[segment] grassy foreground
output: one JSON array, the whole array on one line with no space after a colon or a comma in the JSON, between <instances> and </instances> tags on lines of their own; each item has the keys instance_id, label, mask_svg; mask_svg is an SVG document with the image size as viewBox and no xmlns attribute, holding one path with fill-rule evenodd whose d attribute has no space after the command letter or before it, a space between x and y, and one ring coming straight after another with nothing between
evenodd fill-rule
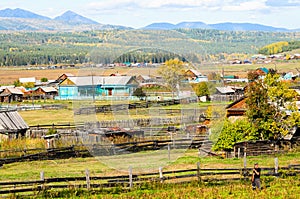
<instances>
[{"instance_id":1,"label":"grassy foreground","mask_svg":"<svg viewBox=\"0 0 300 199\"><path fill-rule=\"evenodd\" d=\"M44 191L33 197L35 198L102 198L106 199L119 198L163 198L167 199L176 198L194 198L217 199L226 198L232 199L237 198L241 199L262 198L266 198L287 199L285 198L296 199L300 197L300 181L298 177L291 177L283 179L279 178L275 178L262 178L262 190L252 190L251 185L247 182L237 181L239 182L219 182L199 183L195 181L190 183L174 184L152 184L146 183L133 188L131 190L127 189L125 190L120 188L96 189L88 191L81 189L62 190L58 191L50 190ZM20 196L15 195L11 195L10 198L21 198ZM26 195L21 197L26 199Z\"/></svg>"},{"instance_id":2,"label":"grassy foreground","mask_svg":"<svg viewBox=\"0 0 300 199\"><path fill-rule=\"evenodd\" d=\"M0 181L31 180L38 180L40 177L40 172L44 170L45 178L58 177L77 177L84 176L85 169L89 169L92 176L102 176L128 174L128 171L121 171L108 166L104 163L108 163L108 161L101 161L101 157L96 158L92 157L93 158L73 158L61 160L49 160L25 162L5 164L0 169ZM198 157L198 150L188 150L179 158L176 161L169 163L165 161L166 165L160 165L160 160L153 160L150 162L158 167L154 170L157 171L159 166L164 166L164 171L186 169L195 169L198 161L201 163L201 168L243 168L243 159L234 158L232 159L221 159L217 157ZM247 167L251 167L254 163L258 162L262 168L265 167L274 167L274 156L254 156L252 157L247 157ZM279 160L279 167L283 166L287 166L290 164L300 164L300 152L293 152L276 156ZM139 153L134 153L126 156L126 163L131 161L136 158L138 154L142 157L149 157L148 152L141 152ZM112 162L119 157L111 156L111 162ZM138 166L132 165L134 174L137 170L134 169ZM125 161L123 157L119 162ZM146 160L141 159L141 162Z\"/></svg>"},{"instance_id":3,"label":"grassy foreground","mask_svg":"<svg viewBox=\"0 0 300 199\"><path fill-rule=\"evenodd\" d=\"M252 191L249 181L221 182L210 179L211 181L203 183L192 181L188 183L175 184L167 183L147 183L136 185L130 190L123 187L109 188L99 188L90 190L69 188L71 189L56 189L33 193L27 198L123 198L246 198L290 198L295 199L300 197L300 181L299 176L280 178L262 176L262 185L263 189L260 191ZM44 171L45 178L58 177L79 177L85 175L85 169L89 169L91 176L99 176L126 175L129 173L113 169L104 164L100 158L71 158L63 160L54 160L36 161L16 163L4 165L0 169L0 181L19 181L38 180L40 176L40 171ZM201 168L242 168L243 164L243 159L221 159L217 157L198 157L198 150L187 150L183 156L165 166L163 171L196 168L196 163L201 162ZM300 164L300 151L277 155L279 162L279 167L291 164ZM274 167L274 156L256 156L254 157L247 157L247 164L250 168L255 162L259 163L261 167ZM17 194L15 195L5 195L11 198L25 198L28 196ZM129 161L130 157L128 154L125 161ZM147 152L143 152L142 155L147 157ZM133 158L137 154L131 154Z\"/></svg>"}]
</instances>

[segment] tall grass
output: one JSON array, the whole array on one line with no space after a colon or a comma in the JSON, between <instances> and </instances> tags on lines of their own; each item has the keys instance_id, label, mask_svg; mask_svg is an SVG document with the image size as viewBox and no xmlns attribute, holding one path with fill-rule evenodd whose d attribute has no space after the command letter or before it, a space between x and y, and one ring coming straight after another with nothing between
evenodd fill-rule
<instances>
[{"instance_id":1,"label":"tall grass","mask_svg":"<svg viewBox=\"0 0 300 199\"><path fill-rule=\"evenodd\" d=\"M36 139L24 138L20 138L18 139L14 139L10 140L8 139L1 142L0 143L0 150L16 150L32 149L41 148L45 148L45 140L43 139Z\"/></svg>"},{"instance_id":2,"label":"tall grass","mask_svg":"<svg viewBox=\"0 0 300 199\"><path fill-rule=\"evenodd\" d=\"M26 151L29 149L38 149L42 150L46 148L44 139L35 139L23 138L25 139L18 138L20 139L16 139L10 140L9 139L1 141L0 144L0 158L9 157L19 157L26 154L27 154L31 153ZM35 150L34 153L40 152L39 151L39 150Z\"/></svg>"}]
</instances>

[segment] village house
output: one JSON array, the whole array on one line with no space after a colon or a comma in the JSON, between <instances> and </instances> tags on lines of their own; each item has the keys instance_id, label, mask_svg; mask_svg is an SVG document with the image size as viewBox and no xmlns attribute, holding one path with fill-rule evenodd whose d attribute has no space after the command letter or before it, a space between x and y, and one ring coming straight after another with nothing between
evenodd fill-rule
<instances>
[{"instance_id":1,"label":"village house","mask_svg":"<svg viewBox=\"0 0 300 199\"><path fill-rule=\"evenodd\" d=\"M60 83L58 87L59 93L59 99L74 99L90 97L105 96L131 96L133 92L139 85L134 76L79 76L77 77L69 77L64 80Z\"/></svg>"},{"instance_id":2,"label":"village house","mask_svg":"<svg viewBox=\"0 0 300 199\"><path fill-rule=\"evenodd\" d=\"M208 80L207 76L203 75L198 71L194 69L188 69L187 72L186 70L184 75L187 80L191 83L207 82L208 82Z\"/></svg>"},{"instance_id":3,"label":"village house","mask_svg":"<svg viewBox=\"0 0 300 199\"><path fill-rule=\"evenodd\" d=\"M226 108L226 116L228 119L233 120L233 121L242 117L244 117L245 111L246 113L246 97L241 97L241 98L228 105Z\"/></svg>"},{"instance_id":4,"label":"village house","mask_svg":"<svg viewBox=\"0 0 300 199\"><path fill-rule=\"evenodd\" d=\"M24 99L38 100L39 99L54 99L58 94L58 90L56 88L52 87L47 87L43 86L45 87L37 87L27 91L27 92L24 93Z\"/></svg>"},{"instance_id":5,"label":"village house","mask_svg":"<svg viewBox=\"0 0 300 199\"><path fill-rule=\"evenodd\" d=\"M20 89L13 87L7 87L2 90L2 92L0 89L0 102L3 102L10 103L14 101L21 101L23 100L23 96L24 94Z\"/></svg>"},{"instance_id":6,"label":"village house","mask_svg":"<svg viewBox=\"0 0 300 199\"><path fill-rule=\"evenodd\" d=\"M140 75L136 77L136 80L140 83L151 83L155 82L150 76L144 75Z\"/></svg>"},{"instance_id":7,"label":"village house","mask_svg":"<svg viewBox=\"0 0 300 199\"><path fill-rule=\"evenodd\" d=\"M216 94L221 95L233 95L235 92L236 91L231 88L233 87L227 86L225 87L216 87Z\"/></svg>"}]
</instances>

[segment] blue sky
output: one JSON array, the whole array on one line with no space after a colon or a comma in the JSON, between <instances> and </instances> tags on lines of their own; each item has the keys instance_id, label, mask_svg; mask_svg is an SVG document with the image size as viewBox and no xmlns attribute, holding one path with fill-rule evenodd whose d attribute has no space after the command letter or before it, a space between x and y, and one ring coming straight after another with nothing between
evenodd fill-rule
<instances>
[{"instance_id":1,"label":"blue sky","mask_svg":"<svg viewBox=\"0 0 300 199\"><path fill-rule=\"evenodd\" d=\"M92 19L100 23L107 24L121 25L139 28L154 22L169 22L174 24L185 21L201 21L207 23L234 22L248 22L287 28L292 29L296 29L300 28L300 0L1 0L0 5L0 9L11 8L19 8L31 11L35 13L53 18L63 13L69 9L81 15Z\"/></svg>"}]
</instances>

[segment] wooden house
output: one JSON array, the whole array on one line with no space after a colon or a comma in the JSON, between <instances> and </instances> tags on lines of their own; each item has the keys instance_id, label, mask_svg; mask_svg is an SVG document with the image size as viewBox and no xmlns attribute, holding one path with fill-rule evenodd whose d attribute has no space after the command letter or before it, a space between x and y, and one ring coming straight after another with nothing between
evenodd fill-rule
<instances>
[{"instance_id":1,"label":"wooden house","mask_svg":"<svg viewBox=\"0 0 300 199\"><path fill-rule=\"evenodd\" d=\"M185 71L184 75L187 80L191 83L207 82L208 80L207 76L203 75L198 71L194 69L187 69L189 70Z\"/></svg>"},{"instance_id":2,"label":"wooden house","mask_svg":"<svg viewBox=\"0 0 300 199\"><path fill-rule=\"evenodd\" d=\"M29 127L17 111L0 111L0 141L3 139L14 139L25 136L25 134L27 130Z\"/></svg>"},{"instance_id":3,"label":"wooden house","mask_svg":"<svg viewBox=\"0 0 300 199\"><path fill-rule=\"evenodd\" d=\"M52 87L40 87L36 88L33 92L34 95L39 97L43 99L54 99L54 97L58 95L58 92L56 88Z\"/></svg>"},{"instance_id":4,"label":"wooden house","mask_svg":"<svg viewBox=\"0 0 300 199\"><path fill-rule=\"evenodd\" d=\"M60 82L68 78L68 77L72 77L76 76L70 73L66 73L62 74L61 76L59 76L57 80L59 81L57 82Z\"/></svg>"},{"instance_id":5,"label":"wooden house","mask_svg":"<svg viewBox=\"0 0 300 199\"><path fill-rule=\"evenodd\" d=\"M246 97L243 97L239 99L230 104L226 107L226 117L228 118L232 118L236 119L244 116L247 107L246 106Z\"/></svg>"},{"instance_id":6,"label":"wooden house","mask_svg":"<svg viewBox=\"0 0 300 199\"><path fill-rule=\"evenodd\" d=\"M227 86L228 87L216 87L216 94L221 95L231 95L235 94L235 89L234 91L231 87Z\"/></svg>"},{"instance_id":7,"label":"wooden house","mask_svg":"<svg viewBox=\"0 0 300 199\"><path fill-rule=\"evenodd\" d=\"M269 70L267 68L263 67L261 68L259 68L254 71L260 76L264 76L268 74L269 72Z\"/></svg>"},{"instance_id":8,"label":"wooden house","mask_svg":"<svg viewBox=\"0 0 300 199\"><path fill-rule=\"evenodd\" d=\"M140 83L151 83L155 81L149 76L144 75L140 75L136 77L136 80Z\"/></svg>"},{"instance_id":9,"label":"wooden house","mask_svg":"<svg viewBox=\"0 0 300 199\"><path fill-rule=\"evenodd\" d=\"M1 93L0 96L0 101L3 102L10 103L14 101L22 101L24 93L20 90L21 89L10 87L5 88Z\"/></svg>"}]
</instances>

